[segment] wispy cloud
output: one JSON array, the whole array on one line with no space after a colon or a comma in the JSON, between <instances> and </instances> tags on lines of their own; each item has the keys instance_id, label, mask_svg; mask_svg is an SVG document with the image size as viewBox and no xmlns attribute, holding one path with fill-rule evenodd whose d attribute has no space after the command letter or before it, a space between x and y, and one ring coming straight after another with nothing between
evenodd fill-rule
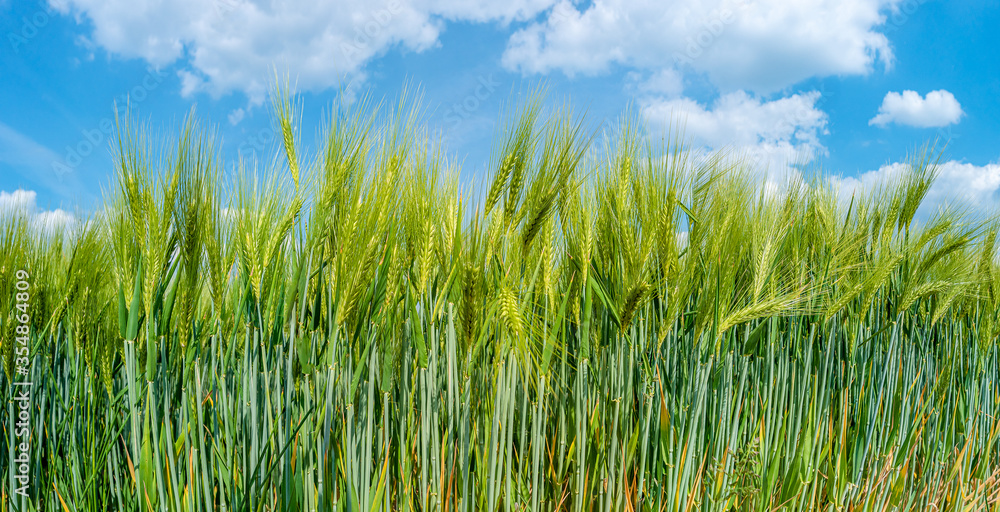
<instances>
[{"instance_id":1,"label":"wispy cloud","mask_svg":"<svg viewBox=\"0 0 1000 512\"><path fill-rule=\"evenodd\" d=\"M17 131L0 121L0 162L15 168L29 168L38 166L43 163L50 163L58 160L59 156L53 151Z\"/></svg>"},{"instance_id":2,"label":"wispy cloud","mask_svg":"<svg viewBox=\"0 0 1000 512\"><path fill-rule=\"evenodd\" d=\"M0 181L1 187L15 187L27 185L36 189L42 189L46 192L67 201L81 202L93 199L89 190L81 182L75 172L62 170L59 165L62 160L57 153L0 121L0 168L5 169L4 176Z\"/></svg>"}]
</instances>

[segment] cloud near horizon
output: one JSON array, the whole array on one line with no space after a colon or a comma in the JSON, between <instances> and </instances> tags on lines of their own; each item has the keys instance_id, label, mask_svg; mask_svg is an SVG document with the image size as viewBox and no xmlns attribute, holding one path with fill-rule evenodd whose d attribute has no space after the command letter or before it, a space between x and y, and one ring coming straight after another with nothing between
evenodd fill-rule
<instances>
[{"instance_id":1,"label":"cloud near horizon","mask_svg":"<svg viewBox=\"0 0 1000 512\"><path fill-rule=\"evenodd\" d=\"M46 232L51 232L60 227L72 228L77 223L74 215L62 209L48 210L40 210L37 205L37 195L35 191L22 189L18 189L12 192L0 191L0 215L26 215L33 224Z\"/></svg>"},{"instance_id":2,"label":"cloud near horizon","mask_svg":"<svg viewBox=\"0 0 1000 512\"><path fill-rule=\"evenodd\" d=\"M967 208L984 215L1000 212L1000 161L979 166L964 162L950 160L937 165L938 176L921 205L921 210L927 213L942 207ZM911 169L910 164L899 162L882 165L879 169L866 172L854 177L831 177L830 181L836 187L842 200L849 201L851 195L857 192L871 191L876 188L898 178Z\"/></svg>"},{"instance_id":3,"label":"cloud near horizon","mask_svg":"<svg viewBox=\"0 0 1000 512\"><path fill-rule=\"evenodd\" d=\"M688 98L663 99L654 97L642 101L642 112L645 119L653 128L664 129L671 123L676 123L687 142L697 148L725 151L738 158L748 158L762 167L770 181L781 181L798 174L793 165L811 163L817 156L827 153L819 137L827 132L828 116L816 106L822 95L817 91L792 95L788 97L767 101L743 91L722 95L712 106L704 106Z\"/></svg>"},{"instance_id":4,"label":"cloud near horizon","mask_svg":"<svg viewBox=\"0 0 1000 512\"><path fill-rule=\"evenodd\" d=\"M75 19L82 33L78 40L92 51L104 51L113 58L140 59L158 69L169 68L179 76L181 96L245 94L248 104L229 111L228 124L237 125L265 98L274 73L287 73L303 91L321 91L366 82L370 63L389 52L422 53L440 46L441 36L453 23L489 24L502 29L496 68L528 76L561 73L569 77L620 74L622 88L632 93L649 125L662 128L680 123L693 146L708 150L726 150L761 164L769 180L798 175L795 164L808 164L828 153L824 143L831 127L828 113L820 107L824 92L795 90L807 80L828 77L868 76L879 69L891 69L897 57L887 35L907 18L896 18L913 0L601 0L512 0L507 2L448 0L342 0L335 4L305 0L266 1L262 0L47 0L54 10ZM965 113L953 93L942 89L922 95L912 90L887 93L870 126L942 127L958 123ZM979 167L954 161L945 163L936 190L964 197L977 204L991 204L999 186L995 184L998 163ZM843 186L858 185L894 171L898 163L843 180Z\"/></svg>"}]
</instances>

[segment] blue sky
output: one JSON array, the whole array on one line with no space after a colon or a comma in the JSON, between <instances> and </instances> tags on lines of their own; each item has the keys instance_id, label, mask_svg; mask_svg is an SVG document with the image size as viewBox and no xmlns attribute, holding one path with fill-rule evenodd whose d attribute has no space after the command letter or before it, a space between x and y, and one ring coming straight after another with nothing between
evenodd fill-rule
<instances>
[{"instance_id":1,"label":"blue sky","mask_svg":"<svg viewBox=\"0 0 1000 512\"><path fill-rule=\"evenodd\" d=\"M596 130L632 106L655 134L670 123L683 123L688 142L697 147L731 149L758 159L764 179L780 180L797 174L792 162L823 168L847 192L901 172L907 154L927 141L948 140L939 180L929 197L932 202L957 200L988 211L1000 203L1000 35L1000 0L972 1L906 0L597 0L582 2L543 0L470 1L454 0L283 0L70 0L30 1L0 0L0 205L18 203L42 215L66 218L96 209L113 169L108 140L116 103L130 96L135 112L163 134L172 135L192 108L217 130L226 158L255 151L265 159L275 148L266 92L276 69L296 80L304 105L302 139L310 144L322 117L346 82L352 92L395 102L406 83L421 87L428 126L444 135L447 149L463 162L463 181L474 183L486 168L502 105L545 83L551 106L569 100Z\"/></svg>"}]
</instances>

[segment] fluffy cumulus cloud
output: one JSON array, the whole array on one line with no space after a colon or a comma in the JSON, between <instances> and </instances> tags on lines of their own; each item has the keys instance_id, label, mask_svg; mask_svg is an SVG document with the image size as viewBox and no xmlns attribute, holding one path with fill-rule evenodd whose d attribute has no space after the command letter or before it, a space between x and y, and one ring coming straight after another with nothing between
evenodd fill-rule
<instances>
[{"instance_id":1,"label":"fluffy cumulus cloud","mask_svg":"<svg viewBox=\"0 0 1000 512\"><path fill-rule=\"evenodd\" d=\"M8 213L13 212L21 212L35 209L35 192L19 189L12 192L0 191L0 212Z\"/></svg>"},{"instance_id":2,"label":"fluffy cumulus cloud","mask_svg":"<svg viewBox=\"0 0 1000 512\"><path fill-rule=\"evenodd\" d=\"M762 100L742 90L721 96L712 106L704 106L688 98L647 98L643 103L643 116L654 127L672 123L682 129L685 139L697 147L725 151L737 156L751 159L768 170L770 178L777 179L794 172L791 165L807 163L826 151L818 138L825 133L828 119L825 113L816 106L821 94L814 91L769 101Z\"/></svg>"},{"instance_id":3,"label":"fluffy cumulus cloud","mask_svg":"<svg viewBox=\"0 0 1000 512\"><path fill-rule=\"evenodd\" d=\"M810 77L869 73L878 62L888 66L894 57L887 38L879 30L900 0L705 0L599 0L579 6L568 0L343 0L336 2L249 0L49 0L52 7L75 18L88 29L83 41L120 57L144 59L158 68L177 63L184 94L205 91L215 95L244 90L255 102L263 99L273 68L297 78L300 88L324 89L341 83L345 78L363 79L365 63L390 50L421 52L436 45L447 21L516 23L502 60L508 68L532 72L561 70L569 74L600 72L616 64L653 74L650 86L676 88L676 78L661 70L704 73L726 92L741 89L762 93L776 91Z\"/></svg>"},{"instance_id":4,"label":"fluffy cumulus cloud","mask_svg":"<svg viewBox=\"0 0 1000 512\"><path fill-rule=\"evenodd\" d=\"M39 210L36 201L36 192L22 189L18 189L12 192L0 191L0 215L25 215L40 229L51 232L58 228L63 227L71 228L77 222L72 214L61 209L49 210Z\"/></svg>"},{"instance_id":5,"label":"fluffy cumulus cloud","mask_svg":"<svg viewBox=\"0 0 1000 512\"><path fill-rule=\"evenodd\" d=\"M890 67L894 56L885 32L887 17L899 10L902 0L595 0L581 3L569 0L343 0L336 2L249 0L49 0L53 7L76 18L86 29L85 43L123 58L140 58L159 68L175 66L181 78L182 94L245 92L253 103L263 101L273 72L288 73L301 89L320 90L340 85L344 79L363 81L366 63L389 51L420 52L434 47L448 22L501 23L513 27L501 62L507 69L529 73L595 74L625 70L625 86L636 95L651 126L682 125L686 139L700 149L723 149L766 165L770 180L797 172L792 164L810 162L826 151L820 140L827 131L827 116L818 106L820 92L800 93L777 97L773 94L812 77L866 75L878 66ZM914 91L888 93L871 125L942 126L957 122L964 113L952 93L937 90L922 97ZM958 197L978 205L993 204L1000 188L1000 163L982 167L948 161L931 197ZM37 212L32 192L18 191L0 196L0 203L28 202L35 218L56 222L73 218L63 211ZM704 104L683 96L687 79L706 80L721 93L712 103ZM838 182L846 191L901 171L900 163ZM235 125L245 116L245 109L232 110L228 120Z\"/></svg>"},{"instance_id":6,"label":"fluffy cumulus cloud","mask_svg":"<svg viewBox=\"0 0 1000 512\"><path fill-rule=\"evenodd\" d=\"M885 97L877 115L869 121L869 125L883 126L892 123L922 128L947 126L958 122L964 113L959 103L950 91L940 90L930 92L924 97L912 90L906 90L901 93L889 92Z\"/></svg>"},{"instance_id":7,"label":"fluffy cumulus cloud","mask_svg":"<svg viewBox=\"0 0 1000 512\"><path fill-rule=\"evenodd\" d=\"M811 77L868 74L879 61L884 67L892 64L893 54L887 38L878 30L886 21L886 15L898 8L899 0L708 0L697 2L689 0L597 0L580 9L567 0L560 0L541 21L530 24L514 33L502 60L508 68L541 73L559 69L567 74L604 72L614 65L653 70L672 68L706 74L712 82L725 91L744 89L760 93L777 91Z\"/></svg>"},{"instance_id":8,"label":"fluffy cumulus cloud","mask_svg":"<svg viewBox=\"0 0 1000 512\"><path fill-rule=\"evenodd\" d=\"M216 95L243 90L255 103L264 100L269 79L275 71L290 74L301 88L318 90L335 86L345 79L363 78L364 64L394 47L404 51L421 52L435 45L446 21L450 20L507 22L530 19L549 7L554 0L469 1L451 0L343 0L338 2L245 0L49 0L53 7L93 29L85 38L88 44L125 58L142 58L158 68L181 62L180 76L184 95L203 91Z\"/></svg>"},{"instance_id":9,"label":"fluffy cumulus cloud","mask_svg":"<svg viewBox=\"0 0 1000 512\"><path fill-rule=\"evenodd\" d=\"M925 215L947 205L970 208L974 212L985 213L997 211L1000 206L1000 163L995 162L981 166L952 160L939 164L937 168L938 177L929 191L921 208ZM833 183L839 190L839 195L844 202L849 201L851 195L857 191L869 191L898 178L910 171L910 165L903 163L891 163L877 169L863 173L856 177L840 177L831 179Z\"/></svg>"}]
</instances>

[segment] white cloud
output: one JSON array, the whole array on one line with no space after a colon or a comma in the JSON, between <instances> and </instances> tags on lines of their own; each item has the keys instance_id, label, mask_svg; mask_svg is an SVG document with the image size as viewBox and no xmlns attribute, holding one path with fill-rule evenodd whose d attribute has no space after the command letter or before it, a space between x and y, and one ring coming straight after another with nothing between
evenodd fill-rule
<instances>
[{"instance_id":1,"label":"white cloud","mask_svg":"<svg viewBox=\"0 0 1000 512\"><path fill-rule=\"evenodd\" d=\"M522 22L511 36L503 56L504 66L529 72L596 73L620 65L655 75L663 71L704 73L725 92L743 89L767 94L815 76L868 74L879 61L888 67L894 57L887 38L880 31L887 14L903 0L637 0L595 0L584 9L567 0L511 0L502 2L482 0L341 0L337 2L241 0L49 0L54 9L73 16L88 29L84 42L123 58L142 58L157 68L178 64L182 94L244 92L257 104L264 99L272 72L287 73L305 90L318 90L365 78L365 64L389 50L420 52L436 46L447 22L501 23Z\"/></svg>"},{"instance_id":2,"label":"white cloud","mask_svg":"<svg viewBox=\"0 0 1000 512\"><path fill-rule=\"evenodd\" d=\"M938 177L927 194L921 208L925 213L946 205L969 207L975 212L984 213L995 211L1000 207L1000 163L991 163L981 166L952 160L938 164ZM831 182L838 188L841 200L847 203L854 192L869 191L907 173L911 167L907 164L898 162L885 165L876 170L866 172L856 177L839 177L831 178Z\"/></svg>"},{"instance_id":3,"label":"white cloud","mask_svg":"<svg viewBox=\"0 0 1000 512\"><path fill-rule=\"evenodd\" d=\"M0 191L0 215L26 215L37 228L50 233L58 227L64 227L71 228L76 222L74 215L61 209L49 210L42 211L38 209L36 201L37 195L35 191L18 189L12 192Z\"/></svg>"},{"instance_id":4,"label":"white cloud","mask_svg":"<svg viewBox=\"0 0 1000 512\"><path fill-rule=\"evenodd\" d=\"M535 17L540 13L553 5L556 0L523 0L507 1L485 0L429 0L413 3L422 5L427 11L446 19L462 21L485 22L496 20L506 23L513 21L524 21Z\"/></svg>"},{"instance_id":5,"label":"white cloud","mask_svg":"<svg viewBox=\"0 0 1000 512\"><path fill-rule=\"evenodd\" d=\"M682 74L675 70L670 68L665 68L654 72L646 76L639 72L634 71L626 74L626 82L628 87L639 93L662 95L666 97L676 97L682 94L684 87L683 78Z\"/></svg>"},{"instance_id":6,"label":"white cloud","mask_svg":"<svg viewBox=\"0 0 1000 512\"><path fill-rule=\"evenodd\" d=\"M711 81L725 91L745 89L761 93L774 92L811 77L838 75L867 75L877 62L890 66L894 56L887 38L878 30L886 21L885 13L896 7L900 0L803 0L792 2L781 0L596 0L584 10L579 10L567 0L561 0L543 21L532 24L512 34L502 62L509 68L533 74L561 70L568 74L604 72L614 64L643 69L679 68L707 74Z\"/></svg>"},{"instance_id":7,"label":"white cloud","mask_svg":"<svg viewBox=\"0 0 1000 512\"><path fill-rule=\"evenodd\" d=\"M981 209L993 209L1000 203L998 193L1000 193L1000 163L993 163L982 166L954 161L949 161L939 166L940 175L931 191L930 199L944 202L954 200Z\"/></svg>"},{"instance_id":8,"label":"white cloud","mask_svg":"<svg viewBox=\"0 0 1000 512\"><path fill-rule=\"evenodd\" d=\"M87 184L83 183L74 168L66 165L67 159L10 126L0 122L0 173L2 185L44 189L53 194L66 200L89 201L92 197ZM80 133L81 140L89 144L84 133Z\"/></svg>"},{"instance_id":9,"label":"white cloud","mask_svg":"<svg viewBox=\"0 0 1000 512\"><path fill-rule=\"evenodd\" d=\"M61 161L60 156L48 148L0 121L0 164L4 164L21 171L25 178L35 178L31 181L40 181L57 177L53 164Z\"/></svg>"},{"instance_id":10,"label":"white cloud","mask_svg":"<svg viewBox=\"0 0 1000 512\"><path fill-rule=\"evenodd\" d=\"M60 227L72 228L76 224L76 219L74 215L61 209L37 212L32 219L43 231L51 233Z\"/></svg>"},{"instance_id":11,"label":"white cloud","mask_svg":"<svg viewBox=\"0 0 1000 512\"><path fill-rule=\"evenodd\" d=\"M643 101L643 116L654 126L664 126L670 122L682 128L685 140L694 145L715 150L725 150L736 156L746 158L765 168L770 179L777 180L798 173L789 166L811 162L817 155L827 152L818 139L820 135L826 133L827 115L815 106L821 95L815 91L766 102L741 90L721 96L711 107L707 108L688 98L665 99L652 97Z\"/></svg>"},{"instance_id":12,"label":"white cloud","mask_svg":"<svg viewBox=\"0 0 1000 512\"><path fill-rule=\"evenodd\" d=\"M34 191L27 191L22 189L18 189L13 192L0 191L0 212L26 212L34 210L36 194Z\"/></svg>"},{"instance_id":13,"label":"white cloud","mask_svg":"<svg viewBox=\"0 0 1000 512\"><path fill-rule=\"evenodd\" d=\"M230 112L228 116L228 120L231 125L236 125L242 121L246 114L246 110L243 108L237 108Z\"/></svg>"},{"instance_id":14,"label":"white cloud","mask_svg":"<svg viewBox=\"0 0 1000 512\"><path fill-rule=\"evenodd\" d=\"M922 128L947 126L958 122L964 113L959 103L949 91L944 90L930 91L924 99L918 92L907 90L901 93L889 92L885 97L877 115L869 121L869 125L884 126L892 122L899 124Z\"/></svg>"},{"instance_id":15,"label":"white cloud","mask_svg":"<svg viewBox=\"0 0 1000 512\"><path fill-rule=\"evenodd\" d=\"M446 20L503 21L530 19L551 5L554 0L516 0L501 2L446 0L343 0L335 2L317 2L310 0L287 0L280 2L257 0L59 0L49 0L53 7L92 27L88 42L120 57L144 59L157 68L181 62L180 76L182 93L188 95L204 91L216 96L233 91L244 91L253 103L262 103L274 71L289 75L303 89L318 90L336 86L348 79L364 79L364 64L394 47L405 51L421 52L436 45Z\"/></svg>"}]
</instances>

